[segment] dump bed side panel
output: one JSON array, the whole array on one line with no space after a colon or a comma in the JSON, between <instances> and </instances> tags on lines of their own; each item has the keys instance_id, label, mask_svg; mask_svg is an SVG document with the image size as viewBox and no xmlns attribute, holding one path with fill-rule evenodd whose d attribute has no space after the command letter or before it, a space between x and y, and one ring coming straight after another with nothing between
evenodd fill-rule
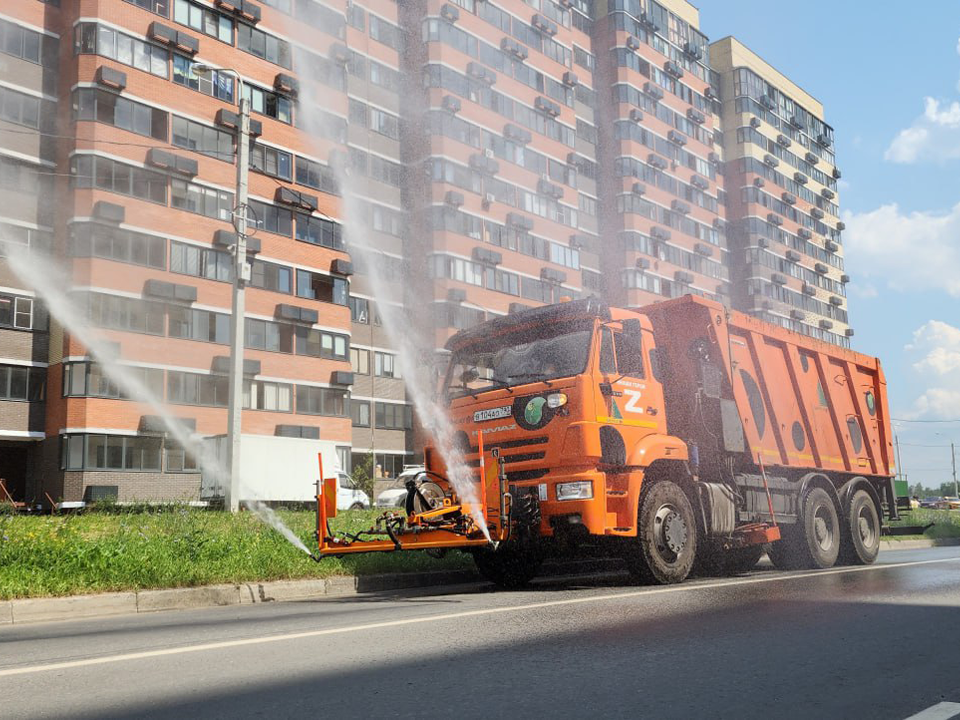
<instances>
[{"instance_id":1,"label":"dump bed side panel","mask_svg":"<svg viewBox=\"0 0 960 720\"><path fill-rule=\"evenodd\" d=\"M667 401L668 419L675 409L676 423L669 423L671 433L710 444L710 403L703 400L697 407L694 394L703 392L702 357L723 367L722 397L734 399L743 425L746 451L755 463L760 456L765 465L826 470L869 476L890 476L894 471L885 379L878 360L795 333L737 312L731 312L715 303L690 296L644 308L653 320L658 343L668 348L672 376ZM700 350L707 342L709 350Z\"/></svg>"}]
</instances>

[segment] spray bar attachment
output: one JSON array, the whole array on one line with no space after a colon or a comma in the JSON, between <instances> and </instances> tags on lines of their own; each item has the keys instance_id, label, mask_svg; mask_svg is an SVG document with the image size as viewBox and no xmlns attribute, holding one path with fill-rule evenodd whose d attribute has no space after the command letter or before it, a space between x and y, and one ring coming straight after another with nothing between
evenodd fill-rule
<instances>
[{"instance_id":1,"label":"spray bar attachment","mask_svg":"<svg viewBox=\"0 0 960 720\"><path fill-rule=\"evenodd\" d=\"M329 521L337 515L337 478L329 478L316 481L317 523L316 535L318 551L310 557L319 562L324 557L357 553L407 550L471 548L497 544L510 538L510 497L503 461L496 449L486 459L481 435L479 446L479 503L466 503L459 498L446 478L428 471L428 475L435 476L447 489L442 498L431 502L421 490L417 479L411 479L407 484L408 497L406 515L389 510L376 518L371 528L355 533L333 533ZM318 456L320 477L323 478L322 457Z\"/></svg>"}]
</instances>

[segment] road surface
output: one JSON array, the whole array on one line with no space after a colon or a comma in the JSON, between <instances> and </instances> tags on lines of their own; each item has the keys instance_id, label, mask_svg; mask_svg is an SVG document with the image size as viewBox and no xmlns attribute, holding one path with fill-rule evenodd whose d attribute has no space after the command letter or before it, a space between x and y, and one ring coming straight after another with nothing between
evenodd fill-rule
<instances>
[{"instance_id":1,"label":"road surface","mask_svg":"<svg viewBox=\"0 0 960 720\"><path fill-rule=\"evenodd\" d=\"M224 608L0 628L0 718L42 717L155 718L319 717L324 718L440 717L445 718L557 717L638 718L906 718L917 714L926 720L960 717L960 547L884 552L876 566L781 574L768 566L735 578L705 578L666 588L628 586L623 579L579 583L558 579L543 581L521 593L474 586L424 592Z\"/></svg>"}]
</instances>

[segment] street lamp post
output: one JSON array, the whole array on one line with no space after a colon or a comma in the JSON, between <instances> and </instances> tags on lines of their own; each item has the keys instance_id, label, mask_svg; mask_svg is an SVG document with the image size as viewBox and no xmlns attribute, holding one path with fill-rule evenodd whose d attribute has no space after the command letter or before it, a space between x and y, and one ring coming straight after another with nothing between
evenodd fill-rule
<instances>
[{"instance_id":1,"label":"street lamp post","mask_svg":"<svg viewBox=\"0 0 960 720\"><path fill-rule=\"evenodd\" d=\"M192 69L198 74L214 71L235 76L239 111L239 121L237 129L236 207L234 211L233 222L236 232L236 242L233 249L232 298L227 437L229 481L225 489L224 506L234 513L239 510L239 483L242 416L242 406L245 294L245 287L250 278L250 267L247 261L247 215L250 125L250 100L243 95L241 77L236 70L219 68L198 64Z\"/></svg>"}]
</instances>

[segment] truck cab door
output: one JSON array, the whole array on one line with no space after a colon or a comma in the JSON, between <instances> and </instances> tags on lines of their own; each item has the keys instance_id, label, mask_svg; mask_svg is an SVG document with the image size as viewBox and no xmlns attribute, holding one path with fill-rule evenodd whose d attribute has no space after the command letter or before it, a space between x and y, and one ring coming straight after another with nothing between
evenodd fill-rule
<instances>
[{"instance_id":1,"label":"truck cab door","mask_svg":"<svg viewBox=\"0 0 960 720\"><path fill-rule=\"evenodd\" d=\"M626 334L608 327L602 327L599 347L600 393L598 399L598 421L624 426L631 429L630 434L638 437L654 432L664 432L665 420L663 413L663 392L661 384L653 375L649 357L654 346L652 333L644 329L639 336L632 338Z\"/></svg>"}]
</instances>

